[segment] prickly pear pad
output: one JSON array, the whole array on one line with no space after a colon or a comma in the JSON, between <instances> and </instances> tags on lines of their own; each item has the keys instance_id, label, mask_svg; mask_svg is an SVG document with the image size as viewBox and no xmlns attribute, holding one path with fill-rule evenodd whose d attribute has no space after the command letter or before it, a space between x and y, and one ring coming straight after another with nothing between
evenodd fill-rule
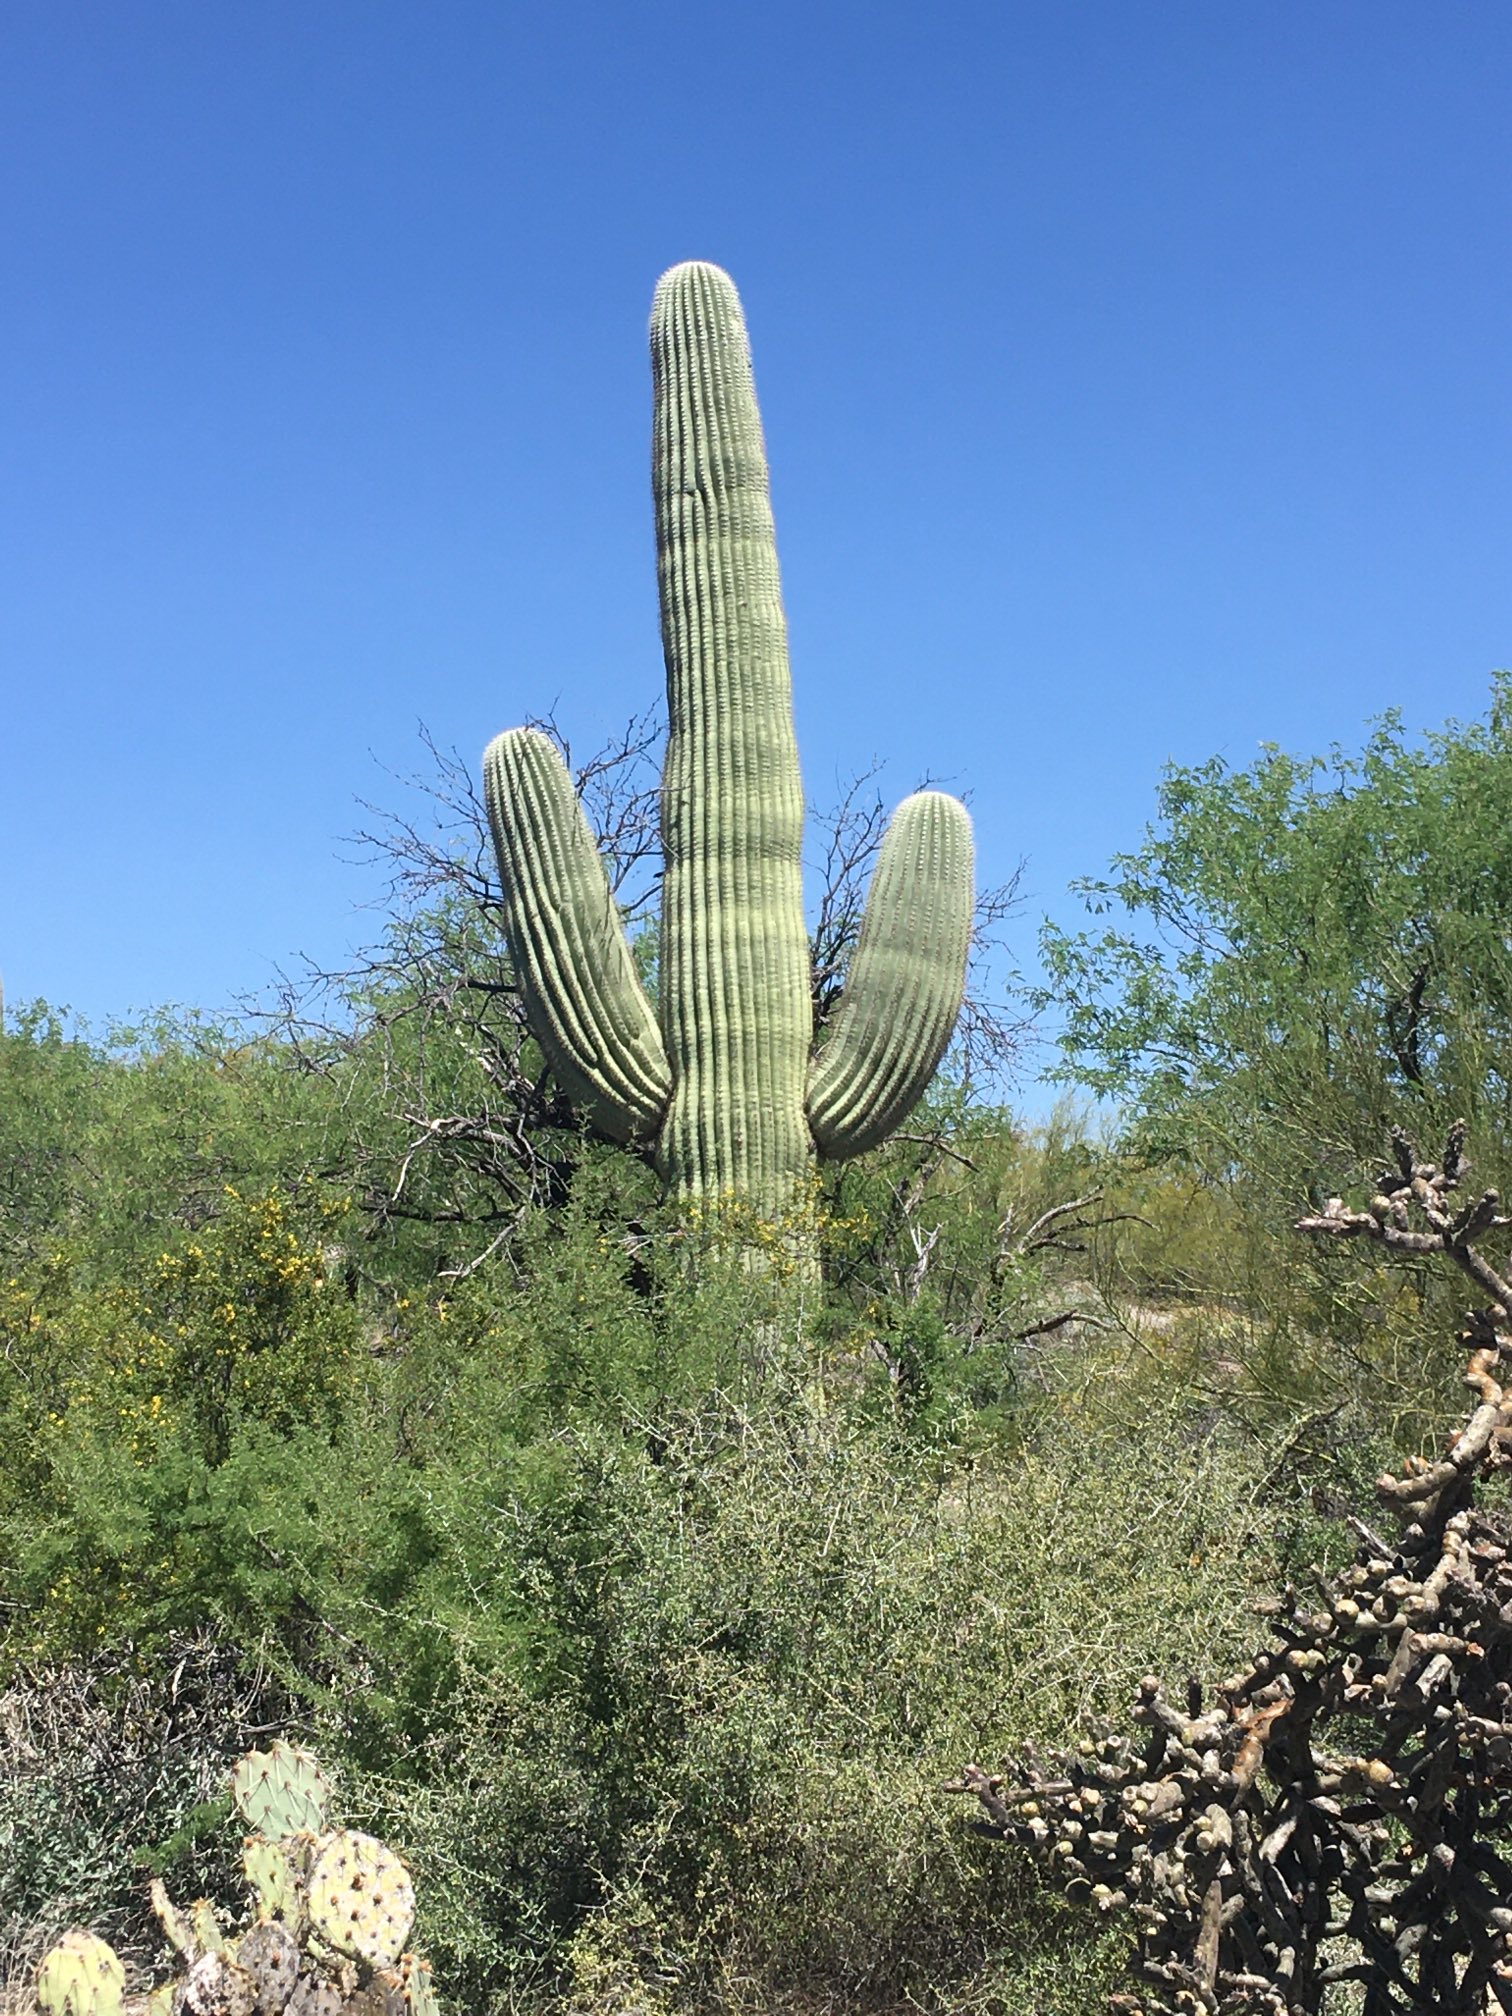
<instances>
[{"instance_id":1,"label":"prickly pear pad","mask_svg":"<svg viewBox=\"0 0 1512 2016\"><path fill-rule=\"evenodd\" d=\"M69 1930L44 1958L37 1976L37 2002L45 2016L120 2016L125 1970L110 1944L83 1929Z\"/></svg>"},{"instance_id":2,"label":"prickly pear pad","mask_svg":"<svg viewBox=\"0 0 1512 2016\"><path fill-rule=\"evenodd\" d=\"M233 1773L232 1794L238 1808L255 1832L276 1838L302 1831L322 1832L330 1793L329 1782L309 1751L275 1740L267 1751L250 1750L238 1763Z\"/></svg>"},{"instance_id":3,"label":"prickly pear pad","mask_svg":"<svg viewBox=\"0 0 1512 2016\"><path fill-rule=\"evenodd\" d=\"M274 2016L285 2008L298 1979L299 1953L293 1937L284 1925L265 1923L252 1927L238 1942L237 1962L252 1981L256 1995L256 2016Z\"/></svg>"},{"instance_id":4,"label":"prickly pear pad","mask_svg":"<svg viewBox=\"0 0 1512 2016\"><path fill-rule=\"evenodd\" d=\"M401 1980L410 2016L440 2016L440 2007L434 1991L430 1962L406 1954L400 1968Z\"/></svg>"},{"instance_id":5,"label":"prickly pear pad","mask_svg":"<svg viewBox=\"0 0 1512 2016\"><path fill-rule=\"evenodd\" d=\"M255 2016L257 2001L256 1991L250 1976L224 1953L211 1951L203 1954L190 1968L177 2005L183 2016Z\"/></svg>"},{"instance_id":6,"label":"prickly pear pad","mask_svg":"<svg viewBox=\"0 0 1512 2016\"><path fill-rule=\"evenodd\" d=\"M415 1904L410 1874L401 1859L374 1837L346 1829L331 1835L322 1847L310 1875L309 1909L312 1928L334 1948L377 1968L392 1966L402 1951L413 1923Z\"/></svg>"},{"instance_id":7,"label":"prickly pear pad","mask_svg":"<svg viewBox=\"0 0 1512 2016\"><path fill-rule=\"evenodd\" d=\"M286 2007L285 2016L341 2016L344 1998L341 1990L334 1982L315 1975L306 1975L300 1979Z\"/></svg>"},{"instance_id":8,"label":"prickly pear pad","mask_svg":"<svg viewBox=\"0 0 1512 2016\"><path fill-rule=\"evenodd\" d=\"M190 1959L196 1956L198 1948L192 1927L173 1904L161 1879L153 1879L149 1892L152 1908L170 1942L179 1953Z\"/></svg>"},{"instance_id":9,"label":"prickly pear pad","mask_svg":"<svg viewBox=\"0 0 1512 2016\"><path fill-rule=\"evenodd\" d=\"M288 1853L281 1842L258 1835L246 1838L243 1848L243 1865L248 1882L256 1898L259 1911L264 1917L292 1922L297 1918L299 1901L298 1881Z\"/></svg>"}]
</instances>

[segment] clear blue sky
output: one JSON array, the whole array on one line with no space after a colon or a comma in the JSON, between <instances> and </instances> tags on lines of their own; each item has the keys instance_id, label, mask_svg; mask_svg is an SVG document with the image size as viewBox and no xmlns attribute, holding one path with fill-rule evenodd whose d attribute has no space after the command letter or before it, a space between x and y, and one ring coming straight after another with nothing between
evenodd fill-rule
<instances>
[{"instance_id":1,"label":"clear blue sky","mask_svg":"<svg viewBox=\"0 0 1512 2016\"><path fill-rule=\"evenodd\" d=\"M1367 717L1400 703L1415 727L1482 712L1490 668L1512 661L1512 172L1512 10L1500 0L1214 0L720 5L358 0L9 0L0 19L0 671L4 677L0 962L10 999L42 995L99 1020L166 1000L219 1008L304 952L330 962L374 931L373 879L343 858L358 798L403 801L380 767L415 768L417 723L471 754L496 730L550 706L582 749L660 692L649 496L645 318L657 273L687 256L728 266L745 295L771 452L807 785L815 799L876 756L896 797L926 772L971 792L987 877L1029 857L1020 956L1031 958L1035 915L1140 831L1162 763L1356 740Z\"/></svg>"}]
</instances>

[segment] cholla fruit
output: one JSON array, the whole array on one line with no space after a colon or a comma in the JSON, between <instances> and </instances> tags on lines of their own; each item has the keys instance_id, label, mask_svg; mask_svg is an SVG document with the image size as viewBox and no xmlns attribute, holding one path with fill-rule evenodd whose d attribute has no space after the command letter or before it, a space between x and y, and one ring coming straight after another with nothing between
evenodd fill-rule
<instances>
[{"instance_id":1,"label":"cholla fruit","mask_svg":"<svg viewBox=\"0 0 1512 2016\"><path fill-rule=\"evenodd\" d=\"M416 1902L408 1870L398 1856L372 1836L345 1829L330 1836L322 1846L310 1874L309 1910L312 1929L334 1949L377 1968L391 1967L401 1954L413 1923Z\"/></svg>"},{"instance_id":2,"label":"cholla fruit","mask_svg":"<svg viewBox=\"0 0 1512 2016\"><path fill-rule=\"evenodd\" d=\"M899 807L884 840L840 1011L816 1056L801 862L804 807L765 450L741 305L728 274L698 261L673 268L658 283L650 327L655 396L653 478L669 724L661 803L664 856L658 1007L642 988L605 871L563 761L547 735L527 726L499 735L484 756L485 790L503 886L505 929L531 1028L566 1091L611 1139L648 1141L667 1185L685 1199L728 1199L782 1221L803 1197L816 1158L853 1156L887 1137L921 1096L946 1050L962 999L973 909L971 820L957 799L926 790Z\"/></svg>"},{"instance_id":3,"label":"cholla fruit","mask_svg":"<svg viewBox=\"0 0 1512 2016\"><path fill-rule=\"evenodd\" d=\"M109 1943L78 1927L67 1932L42 1960L37 1977L37 2002L45 2016L120 2016L125 1977L122 1963Z\"/></svg>"},{"instance_id":4,"label":"cholla fruit","mask_svg":"<svg viewBox=\"0 0 1512 2016\"><path fill-rule=\"evenodd\" d=\"M232 1794L238 1808L256 1833L276 1838L304 1831L320 1832L324 1827L331 1785L309 1751L277 1740L265 1751L252 1750L239 1761L233 1773Z\"/></svg>"}]
</instances>

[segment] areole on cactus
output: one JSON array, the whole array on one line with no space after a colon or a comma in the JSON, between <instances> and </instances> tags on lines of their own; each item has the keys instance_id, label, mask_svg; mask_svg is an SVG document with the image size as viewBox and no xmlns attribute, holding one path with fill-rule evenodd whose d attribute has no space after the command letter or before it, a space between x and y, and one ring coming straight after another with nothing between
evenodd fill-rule
<instances>
[{"instance_id":1,"label":"areole on cactus","mask_svg":"<svg viewBox=\"0 0 1512 2016\"><path fill-rule=\"evenodd\" d=\"M720 268L697 262L673 267L657 286L650 328L655 403L653 481L669 722L661 811L664 863L658 1008L642 987L602 862L563 761L548 735L528 726L500 734L485 753L485 792L503 883L505 928L531 1028L573 1101L611 1139L649 1142L664 1180L684 1198L731 1198L773 1219L794 1210L817 1157L846 1158L882 1141L917 1103L947 1049L962 999L973 909L972 825L960 801L931 789L905 799L887 829L839 1013L816 1054L801 871L803 803L766 457L742 310L734 285Z\"/></svg>"},{"instance_id":2,"label":"areole on cactus","mask_svg":"<svg viewBox=\"0 0 1512 2016\"><path fill-rule=\"evenodd\" d=\"M330 1784L309 1752L281 1740L238 1761L230 1787L239 1816L255 1830L244 1842L243 1862L252 1894L251 1920L238 1931L223 1927L210 1900L201 1898L185 1912L175 1907L160 1879L150 1885L152 1907L183 1968L146 1997L146 2016L440 2016L427 1961L404 1949L414 1920L415 1898L408 1868L394 1851L365 1833L327 1827ZM37 2004L43 2016L123 2016L124 1966L109 1944L82 1928L74 1928L48 1952L37 1971Z\"/></svg>"}]
</instances>

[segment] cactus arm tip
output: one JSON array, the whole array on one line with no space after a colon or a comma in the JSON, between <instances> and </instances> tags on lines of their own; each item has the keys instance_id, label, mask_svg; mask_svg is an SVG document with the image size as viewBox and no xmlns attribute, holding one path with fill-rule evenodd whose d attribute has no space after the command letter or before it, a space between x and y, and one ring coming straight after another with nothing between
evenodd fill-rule
<instances>
[{"instance_id":1,"label":"cactus arm tip","mask_svg":"<svg viewBox=\"0 0 1512 2016\"><path fill-rule=\"evenodd\" d=\"M601 859L562 758L546 734L527 726L496 736L484 756L485 795L503 884L506 935L532 1029L570 1097L612 1138L624 1141L654 1134L671 1093L670 1078L656 1018L641 984Z\"/></svg>"},{"instance_id":2,"label":"cactus arm tip","mask_svg":"<svg viewBox=\"0 0 1512 2016\"><path fill-rule=\"evenodd\" d=\"M970 818L960 801L939 791L920 791L902 802L888 826L868 900L860 936L834 1027L811 1069L806 1111L816 1148L827 1159L844 1159L876 1145L899 1125L925 1091L948 1047L963 997L973 911L973 844Z\"/></svg>"}]
</instances>

